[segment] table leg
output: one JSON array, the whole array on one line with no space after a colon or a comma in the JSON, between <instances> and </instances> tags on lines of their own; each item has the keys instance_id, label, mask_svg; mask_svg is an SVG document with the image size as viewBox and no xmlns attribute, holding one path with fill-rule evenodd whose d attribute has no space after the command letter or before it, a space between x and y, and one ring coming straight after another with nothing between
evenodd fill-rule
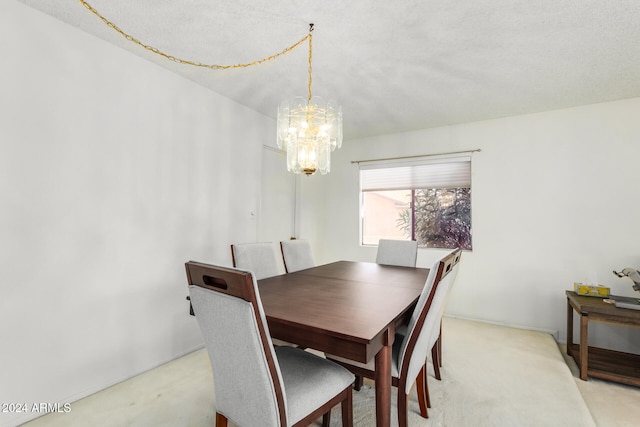
<instances>
[{"instance_id":1,"label":"table leg","mask_svg":"<svg viewBox=\"0 0 640 427\"><path fill-rule=\"evenodd\" d=\"M375 355L375 383L376 405L376 427L390 427L391 385L391 352L394 336L393 331L387 331L387 336L384 344L380 351Z\"/></svg>"},{"instance_id":2,"label":"table leg","mask_svg":"<svg viewBox=\"0 0 640 427\"><path fill-rule=\"evenodd\" d=\"M580 321L580 379L587 381L588 361L588 315L582 313Z\"/></svg>"}]
</instances>

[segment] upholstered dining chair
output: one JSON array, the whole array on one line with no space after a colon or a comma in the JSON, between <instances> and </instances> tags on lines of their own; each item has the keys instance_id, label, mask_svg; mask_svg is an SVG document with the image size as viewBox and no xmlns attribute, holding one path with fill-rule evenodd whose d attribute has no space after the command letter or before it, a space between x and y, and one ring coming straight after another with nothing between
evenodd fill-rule
<instances>
[{"instance_id":1,"label":"upholstered dining chair","mask_svg":"<svg viewBox=\"0 0 640 427\"><path fill-rule=\"evenodd\" d=\"M257 280L282 274L286 274L281 254L279 248L272 242L264 242L259 243L232 244L231 249L233 266L239 268L251 271Z\"/></svg>"},{"instance_id":2,"label":"upholstered dining chair","mask_svg":"<svg viewBox=\"0 0 640 427\"><path fill-rule=\"evenodd\" d=\"M429 340L431 347L432 363L434 371L434 376L437 380L441 380L442 354L442 319L446 306L446 302L455 282L461 258L461 250L457 248L449 253L454 255L454 265L450 274L450 282L447 294L444 302L440 307L440 324L436 336L430 338ZM407 331L406 327L402 327L397 329L396 333L403 337L406 335Z\"/></svg>"},{"instance_id":3,"label":"upholstered dining chair","mask_svg":"<svg viewBox=\"0 0 640 427\"><path fill-rule=\"evenodd\" d=\"M261 242L257 243L232 244L231 249L233 266L245 270L252 272L256 280L272 277L286 273L282 256L281 251L273 242ZM295 345L275 338L273 341L277 346L295 346Z\"/></svg>"},{"instance_id":4,"label":"upholstered dining chair","mask_svg":"<svg viewBox=\"0 0 640 427\"><path fill-rule=\"evenodd\" d=\"M324 425L328 425L330 409L340 402L342 410L343 427L352 427L352 385L354 377L347 369L311 353L292 347L273 347L255 278L251 272L233 268L216 266L190 261L186 265L190 296L211 362L215 393L216 427L226 427L229 420L241 427L269 426L307 426L322 416Z\"/></svg>"},{"instance_id":5,"label":"upholstered dining chair","mask_svg":"<svg viewBox=\"0 0 640 427\"><path fill-rule=\"evenodd\" d=\"M414 384L416 384L421 417L428 418L427 409L430 405L425 361L430 349L429 340L439 327L439 321L440 305L444 303L448 289L450 278L449 274L453 268L455 258L454 254L450 254L433 264L409 322L406 336L397 335L392 348L392 384L397 387L397 410L399 427L406 427L408 422L408 397ZM337 362L354 373L375 380L375 373L373 361L366 365L331 355L327 355L328 359Z\"/></svg>"},{"instance_id":6,"label":"upholstered dining chair","mask_svg":"<svg viewBox=\"0 0 640 427\"><path fill-rule=\"evenodd\" d=\"M439 311L438 318L439 326L429 338L427 346L431 348L431 359L434 372L434 376L437 380L441 380L442 354L442 319L446 306L447 301L456 278L461 259L461 249L456 249L445 256L453 256L453 266L448 277L449 282L447 292L443 300L439 305ZM401 327L396 332L400 338L404 338L407 332L407 327ZM425 374L427 371L427 363L425 360Z\"/></svg>"},{"instance_id":7,"label":"upholstered dining chair","mask_svg":"<svg viewBox=\"0 0 640 427\"><path fill-rule=\"evenodd\" d=\"M307 240L300 240L296 239L294 240L281 241L280 244L283 258L286 271L289 273L310 268L315 266L315 262L312 251L310 242Z\"/></svg>"},{"instance_id":8,"label":"upholstered dining chair","mask_svg":"<svg viewBox=\"0 0 640 427\"><path fill-rule=\"evenodd\" d=\"M411 267L416 267L418 242L416 241L397 240L385 239L380 239L378 245L376 259L376 263L380 264Z\"/></svg>"}]
</instances>

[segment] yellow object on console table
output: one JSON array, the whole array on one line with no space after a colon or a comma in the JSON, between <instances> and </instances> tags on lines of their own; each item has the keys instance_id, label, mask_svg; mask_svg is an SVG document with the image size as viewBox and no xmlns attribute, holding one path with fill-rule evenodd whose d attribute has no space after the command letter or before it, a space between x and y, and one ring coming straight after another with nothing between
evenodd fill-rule
<instances>
[{"instance_id":1,"label":"yellow object on console table","mask_svg":"<svg viewBox=\"0 0 640 427\"><path fill-rule=\"evenodd\" d=\"M574 283L574 290L578 295L600 297L605 297L605 298L610 296L610 288L608 287L597 285L585 285L581 283Z\"/></svg>"}]
</instances>

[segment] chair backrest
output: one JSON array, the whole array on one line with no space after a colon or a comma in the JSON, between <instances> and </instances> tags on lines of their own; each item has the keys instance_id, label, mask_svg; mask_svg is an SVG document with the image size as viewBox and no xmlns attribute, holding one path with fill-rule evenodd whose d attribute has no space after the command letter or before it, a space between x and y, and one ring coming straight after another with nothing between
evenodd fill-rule
<instances>
[{"instance_id":1,"label":"chair backrest","mask_svg":"<svg viewBox=\"0 0 640 427\"><path fill-rule=\"evenodd\" d=\"M454 270L450 273L452 274L450 287L452 287L455 282L458 273L458 269L460 265L462 252L460 249L456 249L451 252L455 257L453 269Z\"/></svg>"},{"instance_id":2,"label":"chair backrest","mask_svg":"<svg viewBox=\"0 0 640 427\"><path fill-rule=\"evenodd\" d=\"M281 241L280 244L283 258L286 271L289 273L310 268L315 266L315 262L309 240L296 240Z\"/></svg>"},{"instance_id":3,"label":"chair backrest","mask_svg":"<svg viewBox=\"0 0 640 427\"><path fill-rule=\"evenodd\" d=\"M231 244L233 266L245 270L251 271L257 281L266 278L286 273L280 251L274 243L270 242L264 243Z\"/></svg>"},{"instance_id":4,"label":"chair backrest","mask_svg":"<svg viewBox=\"0 0 640 427\"><path fill-rule=\"evenodd\" d=\"M398 365L399 377L404 380L405 390L408 395L415 379L423 366L429 351L433 345L430 341L436 329L439 329L444 304L453 275L454 268L459 263L461 251L458 249L435 262L430 271L426 282L410 320L404 340L401 347Z\"/></svg>"},{"instance_id":5,"label":"chair backrest","mask_svg":"<svg viewBox=\"0 0 640 427\"><path fill-rule=\"evenodd\" d=\"M446 308L446 303L455 282L460 264L461 258L461 249L457 249L453 251L449 254L453 256L453 265L449 273L448 282L448 287L447 291L443 300L439 305L439 313L437 317L440 321ZM433 346L440 334L440 329L435 327L433 335L429 340L429 347Z\"/></svg>"},{"instance_id":6,"label":"chair backrest","mask_svg":"<svg viewBox=\"0 0 640 427\"><path fill-rule=\"evenodd\" d=\"M376 261L376 263L380 264L411 267L416 267L418 242L416 241L397 240L383 239L379 239Z\"/></svg>"},{"instance_id":7,"label":"chair backrest","mask_svg":"<svg viewBox=\"0 0 640 427\"><path fill-rule=\"evenodd\" d=\"M251 272L189 261L186 265L190 296L209 356L213 373L216 402L216 410L239 425L286 426L286 399L280 370L270 337L256 282Z\"/></svg>"}]
</instances>

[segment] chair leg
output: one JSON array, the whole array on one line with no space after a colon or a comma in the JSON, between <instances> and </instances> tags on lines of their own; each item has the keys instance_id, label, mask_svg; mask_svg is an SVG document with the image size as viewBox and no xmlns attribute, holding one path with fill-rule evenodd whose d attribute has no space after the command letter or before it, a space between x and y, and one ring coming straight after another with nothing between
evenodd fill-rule
<instances>
[{"instance_id":1,"label":"chair leg","mask_svg":"<svg viewBox=\"0 0 640 427\"><path fill-rule=\"evenodd\" d=\"M440 367L442 366L438 353L437 342L432 349L431 353L434 370L434 376L437 380L441 380L441 371Z\"/></svg>"},{"instance_id":2,"label":"chair leg","mask_svg":"<svg viewBox=\"0 0 640 427\"><path fill-rule=\"evenodd\" d=\"M426 404L428 408L431 408L430 393L429 394L428 383L428 373L426 364L425 363L424 370L424 377L423 375L424 381L424 388Z\"/></svg>"},{"instance_id":3,"label":"chair leg","mask_svg":"<svg viewBox=\"0 0 640 427\"><path fill-rule=\"evenodd\" d=\"M218 427L227 427L228 425L228 419L224 416L221 414L216 412L216 422L215 426Z\"/></svg>"},{"instance_id":4,"label":"chair leg","mask_svg":"<svg viewBox=\"0 0 640 427\"><path fill-rule=\"evenodd\" d=\"M360 391L363 384L363 377L360 375L356 375L355 381L354 382L354 386L353 386L356 391Z\"/></svg>"},{"instance_id":5,"label":"chair leg","mask_svg":"<svg viewBox=\"0 0 640 427\"><path fill-rule=\"evenodd\" d=\"M342 413L342 427L353 427L353 403L352 392L350 388L346 399L342 401L341 405Z\"/></svg>"},{"instance_id":6,"label":"chair leg","mask_svg":"<svg viewBox=\"0 0 640 427\"><path fill-rule=\"evenodd\" d=\"M328 427L330 426L331 414L331 410L328 411L328 412L323 415L323 419L322 424L323 427Z\"/></svg>"},{"instance_id":7,"label":"chair leg","mask_svg":"<svg viewBox=\"0 0 640 427\"><path fill-rule=\"evenodd\" d=\"M439 362L439 366L442 367L442 321L440 324L440 328L439 335L437 341Z\"/></svg>"},{"instance_id":8,"label":"chair leg","mask_svg":"<svg viewBox=\"0 0 640 427\"><path fill-rule=\"evenodd\" d=\"M427 384L426 363L421 370L417 378L416 385L420 410L420 413L423 418L428 418L428 413L427 408L431 407Z\"/></svg>"},{"instance_id":9,"label":"chair leg","mask_svg":"<svg viewBox=\"0 0 640 427\"><path fill-rule=\"evenodd\" d=\"M440 359L438 355L438 343L436 342L432 348L431 351L432 355L432 359L434 370L434 375L437 380L441 380L440 365L441 367Z\"/></svg>"}]
</instances>

